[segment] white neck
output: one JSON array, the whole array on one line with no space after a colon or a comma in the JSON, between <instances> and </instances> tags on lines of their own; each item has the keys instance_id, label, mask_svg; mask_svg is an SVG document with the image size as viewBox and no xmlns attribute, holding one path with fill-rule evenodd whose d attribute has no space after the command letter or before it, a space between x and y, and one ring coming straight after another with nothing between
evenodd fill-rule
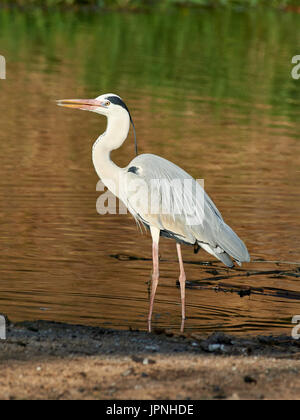
<instances>
[{"instance_id":1,"label":"white neck","mask_svg":"<svg viewBox=\"0 0 300 420\"><path fill-rule=\"evenodd\" d=\"M105 132L99 136L93 146L92 153L92 158L95 169L99 177L103 182L115 195L119 196L118 192L114 187L119 181L123 170L120 168L111 160L110 155L111 151L121 147L127 137L130 126L130 121L129 116L126 110L121 109L117 115L108 115L107 127Z\"/></svg>"}]
</instances>

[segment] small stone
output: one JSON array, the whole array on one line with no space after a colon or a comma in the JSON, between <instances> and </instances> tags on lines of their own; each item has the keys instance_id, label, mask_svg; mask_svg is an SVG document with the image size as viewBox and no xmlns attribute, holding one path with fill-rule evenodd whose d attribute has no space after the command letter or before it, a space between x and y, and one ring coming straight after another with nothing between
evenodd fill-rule
<instances>
[{"instance_id":1,"label":"small stone","mask_svg":"<svg viewBox=\"0 0 300 420\"><path fill-rule=\"evenodd\" d=\"M133 369L131 368L130 368L126 370L122 373L122 376L126 377L127 376L133 373Z\"/></svg>"},{"instance_id":2,"label":"small stone","mask_svg":"<svg viewBox=\"0 0 300 420\"><path fill-rule=\"evenodd\" d=\"M234 393L227 399L232 400L240 400L240 398L238 394L237 393Z\"/></svg>"},{"instance_id":3,"label":"small stone","mask_svg":"<svg viewBox=\"0 0 300 420\"><path fill-rule=\"evenodd\" d=\"M212 334L211 335L207 340L209 344L230 344L232 339L230 336L228 336L221 332L216 332Z\"/></svg>"},{"instance_id":4,"label":"small stone","mask_svg":"<svg viewBox=\"0 0 300 420\"><path fill-rule=\"evenodd\" d=\"M146 365L151 364L155 364L156 362L155 360L147 358L146 357L143 361L143 364Z\"/></svg>"},{"instance_id":5,"label":"small stone","mask_svg":"<svg viewBox=\"0 0 300 420\"><path fill-rule=\"evenodd\" d=\"M244 382L247 383L255 383L256 385L257 381L257 380L249 375L245 375L247 376L244 376Z\"/></svg>"},{"instance_id":6,"label":"small stone","mask_svg":"<svg viewBox=\"0 0 300 420\"><path fill-rule=\"evenodd\" d=\"M139 363L143 363L143 358L135 355L131 356L131 358L134 362Z\"/></svg>"},{"instance_id":7,"label":"small stone","mask_svg":"<svg viewBox=\"0 0 300 420\"><path fill-rule=\"evenodd\" d=\"M158 346L154 345L146 345L145 348L146 350L154 352L158 351L159 347L158 349Z\"/></svg>"},{"instance_id":8,"label":"small stone","mask_svg":"<svg viewBox=\"0 0 300 420\"><path fill-rule=\"evenodd\" d=\"M210 352L219 351L224 351L225 349L225 348L224 344L210 344L208 345L208 349Z\"/></svg>"}]
</instances>

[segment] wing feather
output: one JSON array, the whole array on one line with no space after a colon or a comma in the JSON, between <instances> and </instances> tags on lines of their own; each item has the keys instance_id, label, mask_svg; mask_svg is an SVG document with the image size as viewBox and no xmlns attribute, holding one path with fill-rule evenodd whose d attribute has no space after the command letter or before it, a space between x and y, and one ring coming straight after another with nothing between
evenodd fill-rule
<instances>
[{"instance_id":1,"label":"wing feather","mask_svg":"<svg viewBox=\"0 0 300 420\"><path fill-rule=\"evenodd\" d=\"M169 232L180 240L192 244L197 243L211 253L228 265L230 258L220 254L225 252L238 261L249 261L249 255L246 246L235 233L224 221L218 209L199 183L181 168L166 159L150 154L142 154L133 159L125 169L126 175L126 182L137 180L141 181L146 190L142 192L139 188L130 193L127 191L125 200L129 210L136 218L151 226L155 226L161 230ZM155 205L155 212L149 204ZM134 173L128 169L135 167ZM145 201L148 205L145 211Z\"/></svg>"}]
</instances>

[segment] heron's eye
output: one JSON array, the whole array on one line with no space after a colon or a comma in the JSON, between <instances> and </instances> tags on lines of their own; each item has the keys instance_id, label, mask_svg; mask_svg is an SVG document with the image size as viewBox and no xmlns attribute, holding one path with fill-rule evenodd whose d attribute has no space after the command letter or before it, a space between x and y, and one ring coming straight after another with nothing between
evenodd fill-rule
<instances>
[{"instance_id":1,"label":"heron's eye","mask_svg":"<svg viewBox=\"0 0 300 420\"><path fill-rule=\"evenodd\" d=\"M105 103L106 106L109 106L110 104L109 100L108 102L107 100Z\"/></svg>"}]
</instances>

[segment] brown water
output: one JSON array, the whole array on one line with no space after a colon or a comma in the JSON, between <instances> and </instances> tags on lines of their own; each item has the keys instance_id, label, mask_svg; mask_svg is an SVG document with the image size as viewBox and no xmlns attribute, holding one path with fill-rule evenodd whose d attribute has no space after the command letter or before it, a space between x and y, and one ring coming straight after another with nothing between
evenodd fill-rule
<instances>
[{"instance_id":1,"label":"brown water","mask_svg":"<svg viewBox=\"0 0 300 420\"><path fill-rule=\"evenodd\" d=\"M213 199L227 222L247 244L253 262L231 271L204 252L194 255L191 247L183 248L188 284L186 330L211 332L216 329L236 333L290 333L292 316L300 313L299 128L300 82L291 78L291 57L298 53L300 15L270 12L250 13L181 11L161 15L44 13L34 10L28 13L0 11L0 52L7 60L7 80L0 80L0 180L0 238L0 311L13 320L44 319L113 327L146 329L148 306L148 286L151 270L151 237L140 234L130 215L98 215L95 206L99 194L96 190L97 178L91 160L92 143L105 128L105 118L94 114L55 107L55 99L94 97L106 92L114 92L122 96L131 110L137 130L140 153L155 153L175 162L197 178L204 178L206 190ZM176 283L178 272L175 242L162 238L160 278L154 309L154 325L178 330L180 326L180 293ZM121 149L114 152L113 157L120 166L126 166L135 153L131 136ZM241 298L237 292L250 286L253 294Z\"/></svg>"}]
</instances>

